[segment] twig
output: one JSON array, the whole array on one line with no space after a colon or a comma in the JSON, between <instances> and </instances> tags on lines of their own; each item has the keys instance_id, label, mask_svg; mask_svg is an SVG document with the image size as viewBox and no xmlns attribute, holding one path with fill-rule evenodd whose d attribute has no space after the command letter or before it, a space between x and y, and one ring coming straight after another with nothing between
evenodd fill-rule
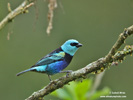
<instances>
[{"instance_id":1,"label":"twig","mask_svg":"<svg viewBox=\"0 0 133 100\"><path fill-rule=\"evenodd\" d=\"M42 89L36 92L35 92L25 100L37 100L41 99L46 95L54 91L59 88L63 87L64 85L69 83L71 81L75 80L79 78L83 78L88 74L93 72L97 72L99 70L103 71L106 68L115 60L116 61L120 59L118 58L122 58L125 57L125 56L133 53L133 45L128 48L127 51L128 52L124 52L127 49L121 50L125 53L124 54L124 55L119 52L119 55L117 55L118 53L117 51L124 42L126 38L132 34L133 34L133 26L128 27L130 28L125 29L123 33L121 33L118 39L107 55L107 56L101 58L96 61L93 62L89 64L83 68L78 70L71 73L70 73L69 77L63 76L65 77L60 77L60 78L53 81L46 86Z\"/></svg>"},{"instance_id":2,"label":"twig","mask_svg":"<svg viewBox=\"0 0 133 100\"><path fill-rule=\"evenodd\" d=\"M8 9L9 13L0 23L0 30L9 22L12 20L18 15L26 12L27 9L33 5L35 4L33 2L36 0L25 0L22 2L23 3L19 5L16 9L12 10L10 6L10 3L8 3Z\"/></svg>"},{"instance_id":3,"label":"twig","mask_svg":"<svg viewBox=\"0 0 133 100\"><path fill-rule=\"evenodd\" d=\"M57 8L57 4L56 0L49 0L49 5L48 6L49 10L48 15L48 23L49 21L48 26L46 31L49 36L51 30L53 27L53 19L54 13L54 9Z\"/></svg>"},{"instance_id":4,"label":"twig","mask_svg":"<svg viewBox=\"0 0 133 100\"><path fill-rule=\"evenodd\" d=\"M122 51L118 51L113 57L113 61L118 61L122 62L123 59L124 61L125 56L129 54L132 56L133 46L133 45L129 46L131 45L129 45L125 46L125 47Z\"/></svg>"},{"instance_id":5,"label":"twig","mask_svg":"<svg viewBox=\"0 0 133 100\"><path fill-rule=\"evenodd\" d=\"M7 6L9 12L11 12L12 11L10 3L8 3Z\"/></svg>"},{"instance_id":6,"label":"twig","mask_svg":"<svg viewBox=\"0 0 133 100\"><path fill-rule=\"evenodd\" d=\"M125 42L125 40L129 35L133 34L133 25L124 30L124 32L120 34L120 35L118 39L109 52L105 58L106 61L109 62L111 62L109 61L113 59L111 59L113 56L124 42Z\"/></svg>"}]
</instances>

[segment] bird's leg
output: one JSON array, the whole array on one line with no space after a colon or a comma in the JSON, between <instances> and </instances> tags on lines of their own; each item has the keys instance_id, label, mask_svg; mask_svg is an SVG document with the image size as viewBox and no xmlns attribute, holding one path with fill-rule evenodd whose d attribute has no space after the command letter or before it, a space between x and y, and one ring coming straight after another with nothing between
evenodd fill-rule
<instances>
[{"instance_id":1,"label":"bird's leg","mask_svg":"<svg viewBox=\"0 0 133 100\"><path fill-rule=\"evenodd\" d=\"M48 77L51 83L52 80L50 75L48 75Z\"/></svg>"},{"instance_id":2,"label":"bird's leg","mask_svg":"<svg viewBox=\"0 0 133 100\"><path fill-rule=\"evenodd\" d=\"M60 71L60 73L67 73L66 76L67 77L70 75L68 74L72 72L72 70L67 70L65 71Z\"/></svg>"}]
</instances>

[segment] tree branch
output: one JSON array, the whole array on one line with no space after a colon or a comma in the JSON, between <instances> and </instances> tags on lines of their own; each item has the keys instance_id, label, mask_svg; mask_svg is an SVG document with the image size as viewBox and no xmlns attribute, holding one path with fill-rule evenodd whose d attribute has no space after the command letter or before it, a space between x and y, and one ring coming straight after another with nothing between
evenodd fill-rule
<instances>
[{"instance_id":1,"label":"tree branch","mask_svg":"<svg viewBox=\"0 0 133 100\"><path fill-rule=\"evenodd\" d=\"M23 4L20 4L17 8L12 11L9 3L8 4L8 9L9 13L0 23L0 30L9 22L13 20L17 15L25 13L27 9L33 5L35 4L33 2L36 0L25 0L21 3Z\"/></svg>"},{"instance_id":2,"label":"tree branch","mask_svg":"<svg viewBox=\"0 0 133 100\"><path fill-rule=\"evenodd\" d=\"M59 88L63 87L64 85L70 83L68 82L73 81L79 78L84 78L88 75L87 74L94 72L97 73L99 70L102 71L109 66L111 66L111 63L115 61L123 60L123 59L125 56L133 53L133 45L129 46L130 45L126 46L125 47L122 51L118 51L118 50L122 44L124 44L125 39L129 36L133 34L133 26L131 26L126 29L125 29L123 33L121 33L116 42L113 46L110 51L106 56L99 59L98 60L91 63L86 66L85 67L73 72L69 74L69 77L63 76L65 77L60 77L60 78L53 81L46 86L42 89L36 92L35 92L25 100L42 100L44 96L54 91Z\"/></svg>"}]
</instances>

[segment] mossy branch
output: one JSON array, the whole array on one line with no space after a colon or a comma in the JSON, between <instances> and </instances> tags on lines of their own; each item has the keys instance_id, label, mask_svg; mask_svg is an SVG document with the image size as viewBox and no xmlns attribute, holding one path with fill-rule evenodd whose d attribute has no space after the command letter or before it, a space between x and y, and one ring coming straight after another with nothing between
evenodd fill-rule
<instances>
[{"instance_id":1,"label":"mossy branch","mask_svg":"<svg viewBox=\"0 0 133 100\"><path fill-rule=\"evenodd\" d=\"M126 29L125 29L123 33L121 33L119 37L118 38L118 39L109 52L106 56L99 59L98 60L91 63L86 66L85 67L73 72L69 74L69 77L64 76L59 78L60 79L57 79L53 81L46 86L42 89L36 92L35 92L25 100L42 100L45 95L47 95L52 92L59 88L63 87L66 84L79 78L84 78L88 75L87 74L94 72L92 73L98 73L100 70L100 72L104 70L110 66L114 64L111 63L123 60L124 57L130 54L130 56L133 52L133 45L129 46L131 45L125 46L125 47L122 51L118 51L118 49L122 46L120 45L124 44L126 38L131 35L133 34L133 26L131 26Z\"/></svg>"},{"instance_id":2,"label":"mossy branch","mask_svg":"<svg viewBox=\"0 0 133 100\"><path fill-rule=\"evenodd\" d=\"M32 3L36 0L24 0L16 9L12 10L9 2L7 7L8 7L9 14L0 22L0 30L9 22L13 20L16 16L21 14L26 13L28 8L34 5L34 3Z\"/></svg>"}]
</instances>

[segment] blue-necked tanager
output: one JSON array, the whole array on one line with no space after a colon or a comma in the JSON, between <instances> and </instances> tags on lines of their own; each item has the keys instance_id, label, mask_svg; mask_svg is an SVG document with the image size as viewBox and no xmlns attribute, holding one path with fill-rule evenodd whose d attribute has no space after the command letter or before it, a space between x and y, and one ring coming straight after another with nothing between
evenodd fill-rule
<instances>
[{"instance_id":1,"label":"blue-necked tanager","mask_svg":"<svg viewBox=\"0 0 133 100\"><path fill-rule=\"evenodd\" d=\"M71 72L71 70L63 71L62 70L67 67L70 63L75 53L78 49L78 48L82 46L82 44L78 42L78 41L74 39L69 39L71 40L68 40L60 47L48 54L37 62L35 65L31 66L32 67L28 69L18 73L17 76L18 76L26 72L31 71L43 73L46 73L48 76L51 82L50 74L51 75L58 73L67 73Z\"/></svg>"}]
</instances>

